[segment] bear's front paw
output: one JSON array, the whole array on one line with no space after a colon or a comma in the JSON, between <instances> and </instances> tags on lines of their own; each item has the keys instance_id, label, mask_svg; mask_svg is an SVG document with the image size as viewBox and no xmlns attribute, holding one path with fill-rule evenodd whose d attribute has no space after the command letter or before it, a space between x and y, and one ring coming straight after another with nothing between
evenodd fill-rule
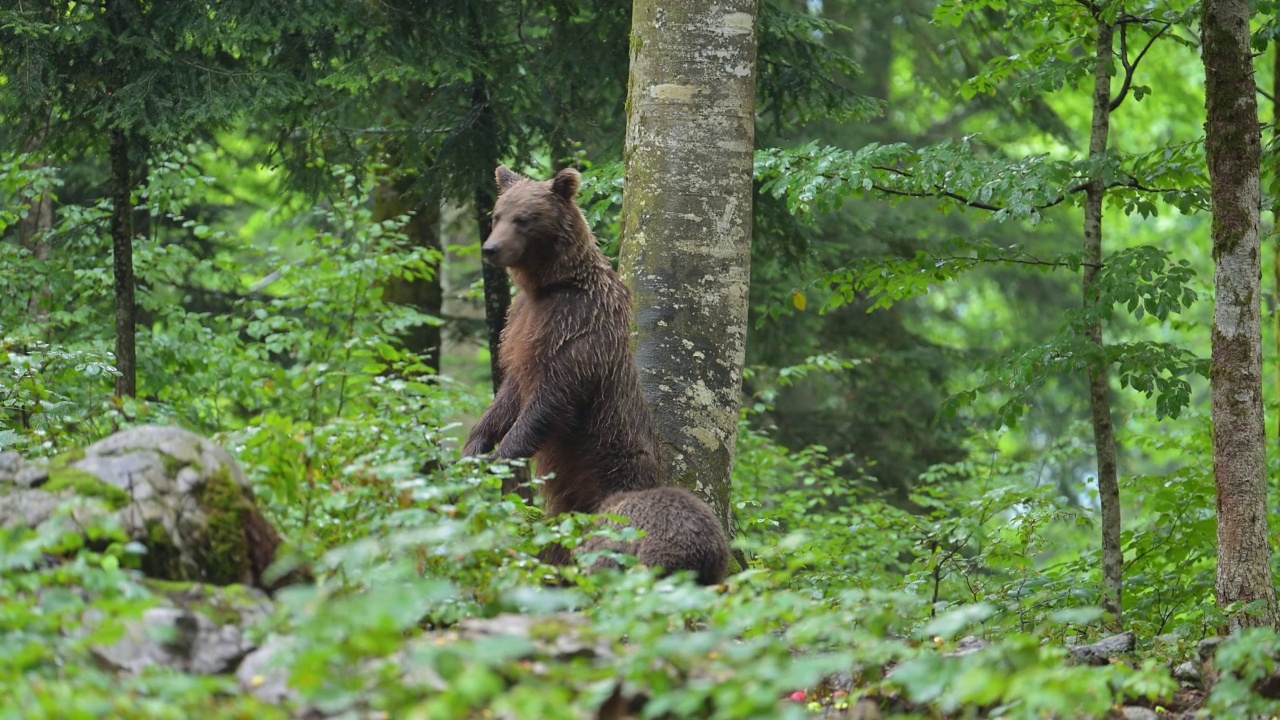
<instances>
[{"instance_id":1,"label":"bear's front paw","mask_svg":"<svg viewBox=\"0 0 1280 720\"><path fill-rule=\"evenodd\" d=\"M487 445L479 440L473 438L466 443L462 452L463 457L483 457L487 455L489 448L493 446L491 443Z\"/></svg>"}]
</instances>

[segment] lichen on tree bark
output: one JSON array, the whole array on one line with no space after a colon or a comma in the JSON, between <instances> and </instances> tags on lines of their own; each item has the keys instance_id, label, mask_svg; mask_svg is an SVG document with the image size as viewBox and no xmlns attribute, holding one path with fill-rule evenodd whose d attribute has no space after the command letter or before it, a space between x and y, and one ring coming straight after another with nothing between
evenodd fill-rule
<instances>
[{"instance_id":1,"label":"lichen on tree bark","mask_svg":"<svg viewBox=\"0 0 1280 720\"><path fill-rule=\"evenodd\" d=\"M1261 613L1232 612L1229 619L1232 628L1253 625L1277 626L1277 600L1270 567L1271 551L1268 534L1265 429L1262 396L1261 327L1260 167L1261 142L1249 26L1250 13L1247 0L1205 0L1202 18L1202 49L1206 75L1206 147L1211 181L1212 239L1215 268L1215 302L1211 380L1214 462L1218 517L1218 562L1216 591L1219 607L1261 602Z\"/></svg>"},{"instance_id":2,"label":"lichen on tree bark","mask_svg":"<svg viewBox=\"0 0 1280 720\"><path fill-rule=\"evenodd\" d=\"M663 460L671 482L701 493L731 533L730 476L734 459L745 347L749 284L755 96L755 0L738 0L714 5L691 0L672 2L635 0L633 16L626 144L626 185L623 210L622 271L634 294L638 340L637 356L662 443Z\"/></svg>"}]
</instances>

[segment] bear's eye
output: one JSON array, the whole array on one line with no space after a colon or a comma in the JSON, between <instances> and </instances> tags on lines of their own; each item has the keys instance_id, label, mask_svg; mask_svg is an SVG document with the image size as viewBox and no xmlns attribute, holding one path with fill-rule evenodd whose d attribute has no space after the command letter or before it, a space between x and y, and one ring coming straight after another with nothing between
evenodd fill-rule
<instances>
[{"instance_id":1,"label":"bear's eye","mask_svg":"<svg viewBox=\"0 0 1280 720\"><path fill-rule=\"evenodd\" d=\"M527 225L529 221L527 216L517 216L513 219L513 223L519 226L523 226Z\"/></svg>"}]
</instances>

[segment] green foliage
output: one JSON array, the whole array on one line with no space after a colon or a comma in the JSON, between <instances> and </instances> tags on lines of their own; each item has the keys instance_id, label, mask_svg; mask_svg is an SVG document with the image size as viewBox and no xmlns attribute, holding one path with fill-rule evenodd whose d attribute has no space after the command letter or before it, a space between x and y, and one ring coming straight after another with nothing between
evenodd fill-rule
<instances>
[{"instance_id":1,"label":"green foliage","mask_svg":"<svg viewBox=\"0 0 1280 720\"><path fill-rule=\"evenodd\" d=\"M43 524L38 532L10 529L0 532L0 590L6 598L0 617L0 645L3 649L0 678L5 700L0 705L0 718L87 718L104 716L162 718L201 717L284 717L279 711L241 697L227 696L235 684L227 678L201 678L154 672L123 678L103 669L92 659L91 650L119 640L127 622L136 622L155 601L154 591L127 567L136 566L139 548L125 542L120 530L104 523L84 528L68 520ZM67 563L49 563L47 554L72 556ZM97 550L83 547L82 532L86 532Z\"/></svg>"},{"instance_id":2,"label":"green foliage","mask_svg":"<svg viewBox=\"0 0 1280 720\"><path fill-rule=\"evenodd\" d=\"M486 352L466 345L466 308L441 319L383 298L391 280L435 278L445 257L407 242L404 218L374 219L371 181L394 171L413 178L412 194L447 198L450 277L474 277L474 214L500 161L548 172L568 160L586 171L579 201L609 253L616 252L628 19L625 2L499 2L453 4L221 3L215 13L187 3L25 6L0 8L0 131L0 398L0 449L49 458L137 422L176 423L213 436L241 459L269 516L315 563L318 583L286 590L257 634L292 637L283 661L303 702L333 713L432 716L592 717L615 691L647 697L642 716L805 717L870 697L886 716L1102 717L1129 700L1169 709L1178 703L1167 666L1189 659L1234 609L1215 607L1212 429L1204 413L1210 261L1203 249L1207 195L1194 4L1092 6L1122 27L1128 54L1117 63L1112 148L1097 166L1081 156L1097 19L1083 3L763 3L759 27L759 140L748 407L740 426L732 501L749 567L718 590L636 568L593 575L536 562L551 542L573 548L598 527L586 516L542 521L539 508L498 490L510 468L456 462L456 439L487 402ZM73 533L67 517L34 531L0 533L0 717L284 717L221 679L154 671L119 678L96 665L90 648L116 639L162 592L137 577L141 551L109 525ZM1093 461L1081 381L1094 361L1112 368L1123 452L1125 623L1139 638L1138 656L1097 668L1071 664L1064 647L1102 634ZM111 265L101 138L118 127L135 139L140 399L113 398ZM1204 707L1221 718L1268 710L1255 685L1275 664L1275 633L1262 630L1225 641L1217 659L1224 676ZM1097 278L1098 303L1081 309L1079 213L1085 180L1097 174L1107 186L1106 256ZM547 619L534 638L460 639L457 624L509 612ZM441 368L429 368L397 339L405 329L444 322L452 347ZM581 634L584 650L551 661L535 655ZM1085 326L1107 323L1105 358L1084 337ZM978 652L948 657L969 634L990 643ZM1260 52L1276 34L1269 20L1254 23ZM47 195L54 224L29 232ZM73 477L54 477L52 487L87 489ZM162 560L165 538L155 537L147 561ZM119 502L87 492L77 502Z\"/></svg>"},{"instance_id":3,"label":"green foliage","mask_svg":"<svg viewBox=\"0 0 1280 720\"><path fill-rule=\"evenodd\" d=\"M1206 701L1206 711L1213 713L1272 713L1275 708L1275 700L1260 698L1255 692L1255 687L1275 672L1280 651L1280 638L1274 628L1249 628L1231 638L1218 647L1214 657L1215 668L1221 673L1221 678Z\"/></svg>"},{"instance_id":4,"label":"green foliage","mask_svg":"<svg viewBox=\"0 0 1280 720\"><path fill-rule=\"evenodd\" d=\"M1192 155L1199 147L1164 148L1140 155L1108 154L1100 170L1087 161L1066 161L1044 154L1015 157L992 155L979 148L979 137L971 135L916 149L904 143L886 145L870 144L855 151L819 146L814 142L790 149L772 148L758 152L754 169L763 191L785 200L792 213L811 219L834 211L851 198L876 197L899 202L906 198L935 198L946 201L940 206L944 212L953 206L991 211L993 220L1024 220L1034 225L1041 221L1045 210L1059 205L1083 203L1085 183L1093 171L1099 170L1107 187L1118 191L1112 201L1126 212L1150 216L1159 211L1152 196L1185 213L1208 206L1202 159Z\"/></svg>"},{"instance_id":5,"label":"green foliage","mask_svg":"<svg viewBox=\"0 0 1280 720\"><path fill-rule=\"evenodd\" d=\"M762 92L757 104L761 113L772 118L773 125L793 125L807 123L819 118L840 121L866 119L878 114L881 106L872 99L855 93L848 85L848 80L861 74L860 69L853 59L833 47L831 42L814 42L815 38L824 38L849 32L849 28L817 15L793 11L778 2L765 2L761 4L758 39L758 84Z\"/></svg>"}]
</instances>

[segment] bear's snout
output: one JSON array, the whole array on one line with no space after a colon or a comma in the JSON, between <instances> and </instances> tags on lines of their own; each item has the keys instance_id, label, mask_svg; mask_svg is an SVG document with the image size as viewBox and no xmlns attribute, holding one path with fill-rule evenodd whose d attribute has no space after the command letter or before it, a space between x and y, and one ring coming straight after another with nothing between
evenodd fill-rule
<instances>
[{"instance_id":1,"label":"bear's snout","mask_svg":"<svg viewBox=\"0 0 1280 720\"><path fill-rule=\"evenodd\" d=\"M522 253L521 242L511 242L509 237L493 239L484 243L481 250L483 260L493 266L502 268L511 267L519 261Z\"/></svg>"}]
</instances>

